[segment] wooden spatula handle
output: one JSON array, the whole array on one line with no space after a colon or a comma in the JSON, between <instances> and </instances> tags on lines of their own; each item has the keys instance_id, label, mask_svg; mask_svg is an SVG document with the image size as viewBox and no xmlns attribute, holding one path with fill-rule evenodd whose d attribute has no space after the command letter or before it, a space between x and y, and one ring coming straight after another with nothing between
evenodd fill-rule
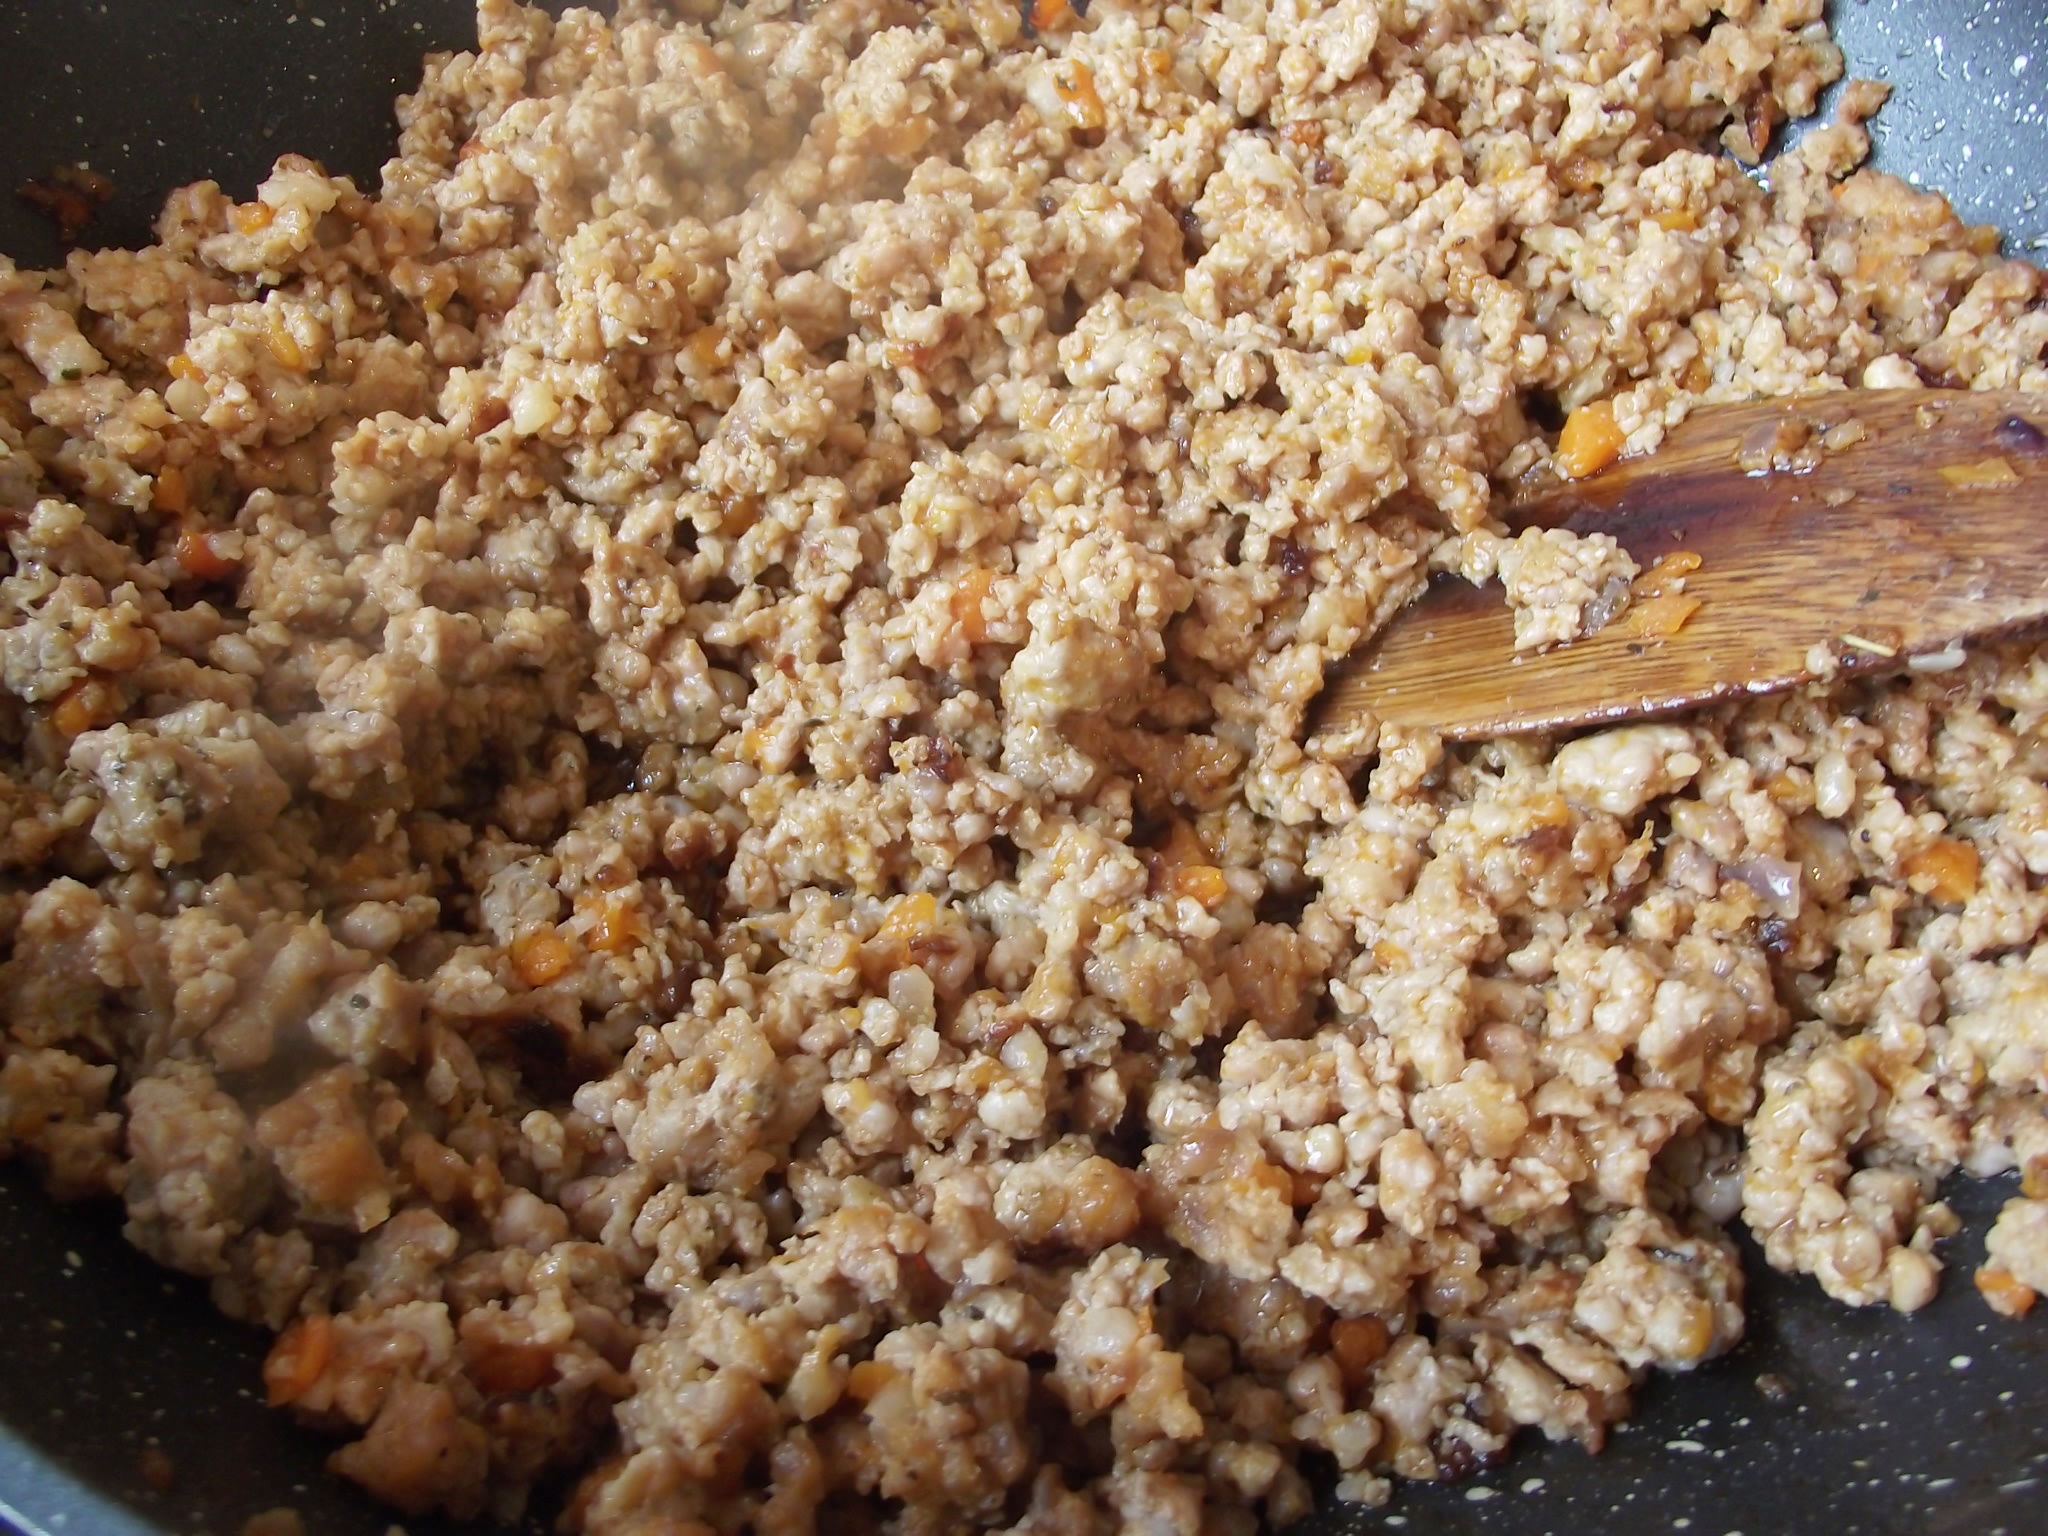
<instances>
[{"instance_id":1,"label":"wooden spatula handle","mask_svg":"<svg viewBox=\"0 0 2048 1536\"><path fill-rule=\"evenodd\" d=\"M1499 588L1443 580L1390 626L1363 662L1331 685L1317 725L1325 730L1368 711L1385 721L1434 729L1453 739L1563 729L1663 712L1810 681L1820 670L1865 671L2048 619L2048 396L2017 392L1843 391L1792 400L1712 407L1696 413L1657 451L1510 509L1509 523L1612 533L1646 569L1667 553L1688 552L1700 558L1686 585L1701 606L1674 634L1646 633L1626 615L1589 638L1541 654L1514 654L1512 619Z\"/></svg>"}]
</instances>

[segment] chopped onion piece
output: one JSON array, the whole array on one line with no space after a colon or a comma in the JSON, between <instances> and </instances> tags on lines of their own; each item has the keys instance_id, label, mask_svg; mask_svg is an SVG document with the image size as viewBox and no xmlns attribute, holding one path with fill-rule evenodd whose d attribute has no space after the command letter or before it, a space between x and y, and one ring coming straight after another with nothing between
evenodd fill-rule
<instances>
[{"instance_id":1,"label":"chopped onion piece","mask_svg":"<svg viewBox=\"0 0 2048 1536\"><path fill-rule=\"evenodd\" d=\"M1723 874L1748 886L1778 916L1790 918L1798 915L1801 897L1799 868L1785 860L1766 855L1759 855L1739 862L1723 866Z\"/></svg>"},{"instance_id":2,"label":"chopped onion piece","mask_svg":"<svg viewBox=\"0 0 2048 1536\"><path fill-rule=\"evenodd\" d=\"M1941 650L1919 654L1909 658L1907 665L1910 670L1921 673L1944 673L1961 667L1966 659L1966 652L1960 644L1953 643Z\"/></svg>"}]
</instances>

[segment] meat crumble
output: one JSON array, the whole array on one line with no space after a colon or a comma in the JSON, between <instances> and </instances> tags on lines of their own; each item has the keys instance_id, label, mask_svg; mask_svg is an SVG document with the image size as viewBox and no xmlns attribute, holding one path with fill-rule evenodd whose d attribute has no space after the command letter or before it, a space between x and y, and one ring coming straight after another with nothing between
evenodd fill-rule
<instances>
[{"instance_id":1,"label":"meat crumble","mask_svg":"<svg viewBox=\"0 0 2048 1536\"><path fill-rule=\"evenodd\" d=\"M1323 679L1440 570L1504 577L1525 645L1559 643L1611 614L1634 566L1598 541L1505 537L1495 490L1648 450L1700 404L1865 385L2048 389L2045 281L1940 198L1861 167L1882 89L1860 82L1758 182L1743 169L1842 72L1816 0L1222 1L622 2L614 19L479 0L476 51L431 57L376 195L288 155L246 204L202 183L172 197L150 250L77 252L52 274L0 269L0 1019L0 1150L31 1157L57 1195L118 1197L134 1244L277 1336L262 1377L270 1401L343 1441L332 1466L404 1512L516 1518L537 1482L571 1480L565 1528L591 1536L850 1530L1244 1535L1306 1514L1316 1476L1353 1502L1494 1463L1522 1428L1596 1449L1649 1371L1687 1371L1740 1338L1743 1281L1728 1222L1848 1304L1924 1305L1940 1282L1944 1174L2025 1170L1977 1285L2009 1314L2048 1284L2048 650L1991 645L1946 671L1831 685L1587 736L1454 746L1393 727L1311 732Z\"/></svg>"}]
</instances>

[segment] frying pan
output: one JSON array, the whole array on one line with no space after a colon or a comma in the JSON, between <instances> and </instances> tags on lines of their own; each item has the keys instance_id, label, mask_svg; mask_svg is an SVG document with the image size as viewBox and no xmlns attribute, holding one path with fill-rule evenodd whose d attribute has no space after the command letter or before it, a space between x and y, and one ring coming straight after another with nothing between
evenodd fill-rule
<instances>
[{"instance_id":1,"label":"frying pan","mask_svg":"<svg viewBox=\"0 0 2048 1536\"><path fill-rule=\"evenodd\" d=\"M1955 1181L1946 1191L1966 1226L1944 1249L1949 1283L1938 1302L1912 1318L1829 1303L1812 1282L1775 1275L1744 1242L1751 1291L1749 1335L1739 1350L1687 1378L1656 1380L1602 1455L1522 1440L1506 1463L1460 1485L1402 1489L1384 1512L1329 1508L1295 1530L1313 1536L1372 1530L1530 1536L1554 1532L1685 1531L1697 1536L2024 1535L2048 1530L2048 1319L1995 1321L1966 1279L2011 1180ZM393 1517L321 1469L329 1445L263 1407L253 1389L266 1340L215 1315L199 1287L155 1268L123 1243L111 1207L53 1208L21 1167L0 1167L0 1521L22 1536L232 1536L252 1512L291 1504L315 1536L383 1536ZM394 139L390 99L414 83L421 54L473 40L468 0L16 0L0 14L0 48L12 83L0 97L0 187L82 160L111 177L114 193L84 240L139 245L165 191L206 176L246 199L277 153L296 149L371 184ZM2009 254L2048 260L2048 0L1839 0L1832 19L1854 73L1893 81L1899 92L1873 126L1878 165L1948 193L1965 217L2002 226ZM29 266L61 259L50 225L15 199L0 194L0 250ZM409 1536L453 1536L446 1521L406 1520ZM142 1475L146 1446L160 1485Z\"/></svg>"}]
</instances>

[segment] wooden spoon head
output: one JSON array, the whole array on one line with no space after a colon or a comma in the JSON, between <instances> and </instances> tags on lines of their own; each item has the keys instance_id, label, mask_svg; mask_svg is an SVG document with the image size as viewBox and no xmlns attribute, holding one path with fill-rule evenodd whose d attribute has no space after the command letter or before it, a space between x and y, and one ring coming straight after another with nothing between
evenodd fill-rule
<instances>
[{"instance_id":1,"label":"wooden spoon head","mask_svg":"<svg viewBox=\"0 0 2048 1536\"><path fill-rule=\"evenodd\" d=\"M1367 716L1460 739L1587 727L1783 689L1821 676L1892 668L1959 642L2048 620L2048 396L2018 392L1846 391L1791 400L1704 408L1675 430L1661 449L1582 482L1559 486L1510 511L1509 524L1612 533L1646 571L1668 553L1698 556L1684 590L1699 606L1671 633L1672 605L1641 605L1589 637L1543 653L1514 653L1512 617L1499 588L1439 578L1325 694L1315 729L1338 732Z\"/></svg>"}]
</instances>

